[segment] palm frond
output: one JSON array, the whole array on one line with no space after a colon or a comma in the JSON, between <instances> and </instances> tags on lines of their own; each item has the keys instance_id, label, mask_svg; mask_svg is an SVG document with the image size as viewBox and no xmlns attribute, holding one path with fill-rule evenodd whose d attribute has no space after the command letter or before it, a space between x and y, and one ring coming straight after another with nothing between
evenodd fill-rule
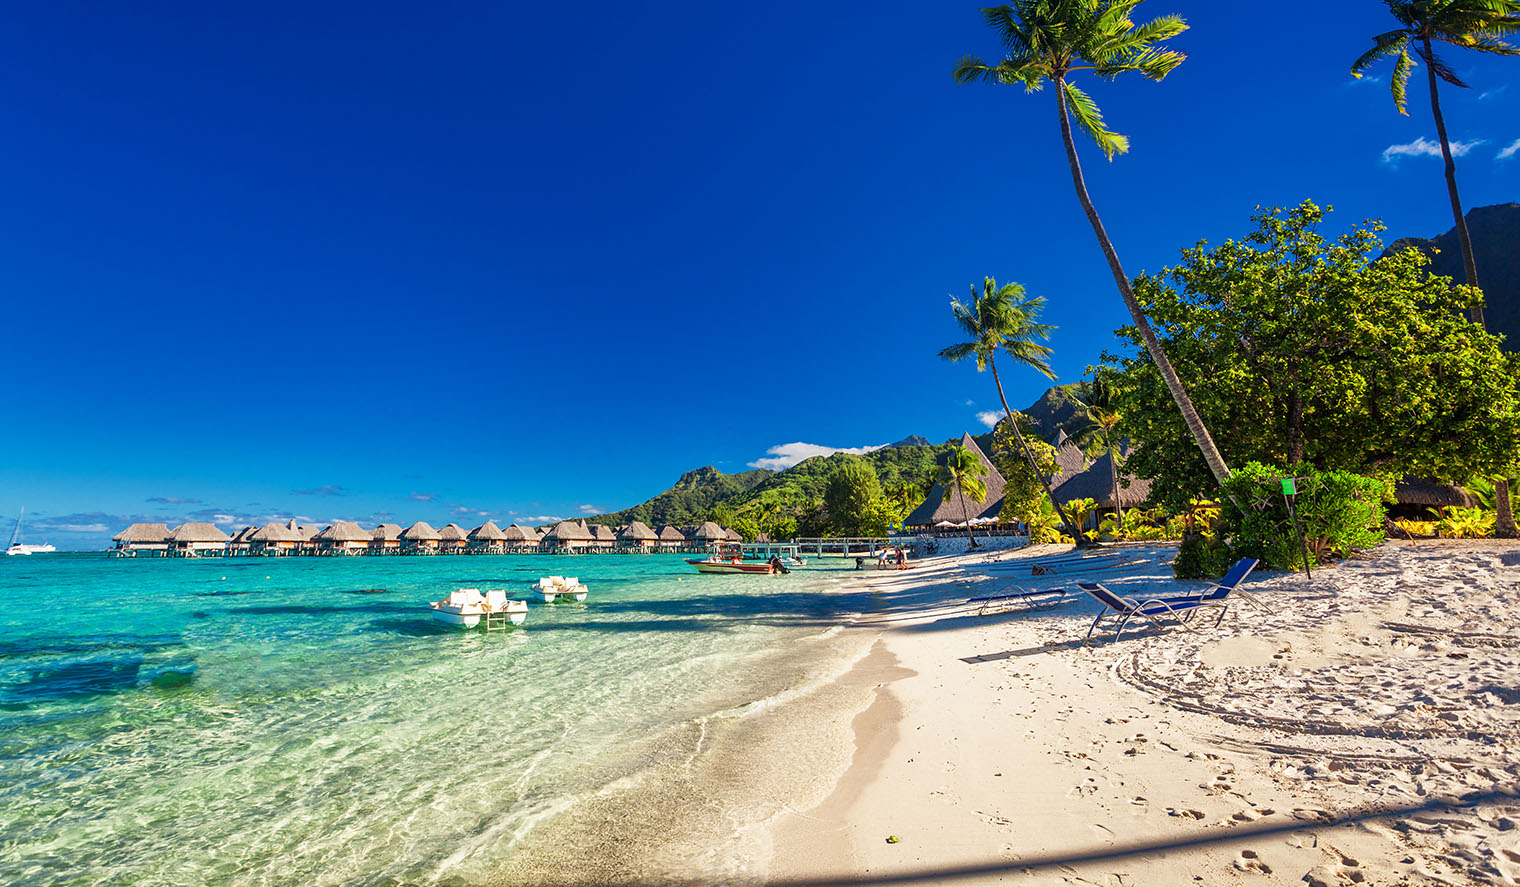
<instances>
[{"instance_id":1,"label":"palm frond","mask_svg":"<svg viewBox=\"0 0 1520 887\"><path fill-rule=\"evenodd\" d=\"M1002 83L997 66L989 66L979 58L967 54L958 61L952 71L951 77L958 83L963 84L979 82Z\"/></svg>"},{"instance_id":2,"label":"palm frond","mask_svg":"<svg viewBox=\"0 0 1520 887\"><path fill-rule=\"evenodd\" d=\"M1455 86L1462 88L1468 88L1467 84L1438 56L1433 51L1427 54L1421 53L1430 66L1432 71L1443 80Z\"/></svg>"},{"instance_id":3,"label":"palm frond","mask_svg":"<svg viewBox=\"0 0 1520 887\"><path fill-rule=\"evenodd\" d=\"M1356 60L1351 67L1352 76L1360 78L1365 71L1383 58L1395 56L1404 51L1410 40L1410 34L1404 30L1397 30L1378 35L1373 38L1374 46Z\"/></svg>"},{"instance_id":4,"label":"palm frond","mask_svg":"<svg viewBox=\"0 0 1520 887\"><path fill-rule=\"evenodd\" d=\"M1410 76L1413 63L1407 45L1400 51L1391 80L1390 87L1392 98L1400 114L1408 117L1407 104L1407 86Z\"/></svg>"},{"instance_id":5,"label":"palm frond","mask_svg":"<svg viewBox=\"0 0 1520 887\"><path fill-rule=\"evenodd\" d=\"M1511 56L1520 55L1520 48L1501 40L1494 36L1477 36L1465 47L1477 51L1499 55Z\"/></svg>"},{"instance_id":6,"label":"palm frond","mask_svg":"<svg viewBox=\"0 0 1520 887\"><path fill-rule=\"evenodd\" d=\"M1089 136L1104 152L1108 159L1112 160L1115 155L1128 152L1128 138L1106 128L1101 112L1089 96L1069 81L1063 83L1070 112L1083 132Z\"/></svg>"}]
</instances>

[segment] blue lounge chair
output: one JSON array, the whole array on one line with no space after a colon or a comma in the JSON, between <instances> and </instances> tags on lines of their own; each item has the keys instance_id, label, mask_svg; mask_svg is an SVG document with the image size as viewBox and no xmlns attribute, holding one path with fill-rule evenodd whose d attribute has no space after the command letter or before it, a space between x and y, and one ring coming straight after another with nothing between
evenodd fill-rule
<instances>
[{"instance_id":1,"label":"blue lounge chair","mask_svg":"<svg viewBox=\"0 0 1520 887\"><path fill-rule=\"evenodd\" d=\"M1265 612L1271 612L1244 591L1238 590L1238 586L1259 562L1255 559L1243 558L1234 565L1220 581L1195 594L1179 597L1163 597L1139 601L1135 599L1122 597L1098 583L1078 583L1079 587L1104 605L1090 627L1087 638L1106 620L1119 622L1113 639L1118 639L1128 622L1137 617L1143 618L1162 631L1168 627L1162 619L1169 616L1174 626L1188 628L1187 623L1198 610L1207 608L1220 610L1216 628L1221 622L1228 610L1232 594L1238 595Z\"/></svg>"}]
</instances>

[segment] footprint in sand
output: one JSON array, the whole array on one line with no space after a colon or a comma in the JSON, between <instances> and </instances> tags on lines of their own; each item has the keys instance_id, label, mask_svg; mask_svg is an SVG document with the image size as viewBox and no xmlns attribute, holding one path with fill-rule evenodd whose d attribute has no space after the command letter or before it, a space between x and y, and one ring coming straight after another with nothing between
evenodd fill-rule
<instances>
[{"instance_id":1,"label":"footprint in sand","mask_svg":"<svg viewBox=\"0 0 1520 887\"><path fill-rule=\"evenodd\" d=\"M1137 796L1130 801L1132 808L1132 812L1136 815L1144 815L1149 813L1149 801L1142 796Z\"/></svg>"},{"instance_id":2,"label":"footprint in sand","mask_svg":"<svg viewBox=\"0 0 1520 887\"><path fill-rule=\"evenodd\" d=\"M1255 872L1263 874L1272 874L1272 869L1260 857L1256 851L1244 848L1235 859L1233 864L1236 869L1243 872Z\"/></svg>"},{"instance_id":3,"label":"footprint in sand","mask_svg":"<svg viewBox=\"0 0 1520 887\"><path fill-rule=\"evenodd\" d=\"M1311 821L1325 823L1330 823L1334 821L1334 816L1328 812L1323 810L1312 808L1296 808L1291 811L1292 818L1304 821Z\"/></svg>"},{"instance_id":4,"label":"footprint in sand","mask_svg":"<svg viewBox=\"0 0 1520 887\"><path fill-rule=\"evenodd\" d=\"M1203 820L1207 815L1201 811L1194 809L1189 809L1167 808L1167 812L1170 816L1196 820Z\"/></svg>"}]
</instances>

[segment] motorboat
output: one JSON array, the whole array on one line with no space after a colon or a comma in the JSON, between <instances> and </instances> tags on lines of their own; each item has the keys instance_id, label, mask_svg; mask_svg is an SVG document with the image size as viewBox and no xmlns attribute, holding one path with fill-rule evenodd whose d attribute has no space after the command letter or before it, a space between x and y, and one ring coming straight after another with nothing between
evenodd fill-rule
<instances>
[{"instance_id":1,"label":"motorboat","mask_svg":"<svg viewBox=\"0 0 1520 887\"><path fill-rule=\"evenodd\" d=\"M578 581L578 577L549 576L540 578L536 584L531 587L530 593L537 594L546 603L552 603L566 598L579 602L585 602L589 589Z\"/></svg>"},{"instance_id":2,"label":"motorboat","mask_svg":"<svg viewBox=\"0 0 1520 887\"><path fill-rule=\"evenodd\" d=\"M704 559L686 559L687 563L693 565L700 573L769 575L786 571L784 567L778 570L779 558L774 558L768 561L744 561L742 546L736 543L719 543L712 555Z\"/></svg>"},{"instance_id":3,"label":"motorboat","mask_svg":"<svg viewBox=\"0 0 1520 887\"><path fill-rule=\"evenodd\" d=\"M526 601L508 599L505 590L491 589L482 594L478 588L462 588L450 593L445 599L428 604L434 619L444 624L463 629L471 629L481 626L483 622L488 631L523 624L529 609Z\"/></svg>"}]
</instances>

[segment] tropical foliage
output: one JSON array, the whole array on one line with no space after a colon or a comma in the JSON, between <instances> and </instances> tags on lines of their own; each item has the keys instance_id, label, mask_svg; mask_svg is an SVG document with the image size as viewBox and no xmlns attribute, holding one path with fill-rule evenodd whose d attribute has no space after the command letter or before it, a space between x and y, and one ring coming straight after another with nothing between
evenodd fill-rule
<instances>
[{"instance_id":1,"label":"tropical foliage","mask_svg":"<svg viewBox=\"0 0 1520 887\"><path fill-rule=\"evenodd\" d=\"M963 498L963 514L971 549L977 546L970 520L972 516L964 505L966 501L984 502L987 494L986 485L982 478L988 473L986 467L973 451L965 447L955 446L947 456L945 463L939 469L938 482L946 489L960 493Z\"/></svg>"},{"instance_id":2,"label":"tropical foliage","mask_svg":"<svg viewBox=\"0 0 1520 887\"><path fill-rule=\"evenodd\" d=\"M1274 569L1302 569L1303 549L1298 538L1300 529L1305 540L1321 540L1319 547L1324 554L1344 557L1355 551L1372 548L1384 541L1385 501L1392 501L1392 483L1342 470L1320 471L1305 462L1285 468L1251 461L1226 483L1225 523L1230 529L1231 555L1255 557ZM1296 526L1281 485L1284 477L1296 478L1297 495L1293 499L1297 515Z\"/></svg>"},{"instance_id":3,"label":"tropical foliage","mask_svg":"<svg viewBox=\"0 0 1520 887\"><path fill-rule=\"evenodd\" d=\"M841 462L828 480L824 495L824 503L828 513L831 527L842 535L849 536L869 535L863 525L869 525L873 531L880 515L881 486L873 467L863 460L849 459ZM884 525L880 531L885 532Z\"/></svg>"},{"instance_id":4,"label":"tropical foliage","mask_svg":"<svg viewBox=\"0 0 1520 887\"><path fill-rule=\"evenodd\" d=\"M1026 424L1023 413L1015 413L1012 418L1006 418L999 422L993 431L993 442L989 458L1005 480L1004 503L999 516L1002 521L1018 521L1029 524L1035 516L1047 508L1059 523L1061 519L1051 504L1046 492L1046 479L1054 475L1058 467L1055 448L1024 431L1024 452L1020 452L1013 434L1013 423Z\"/></svg>"},{"instance_id":5,"label":"tropical foliage","mask_svg":"<svg viewBox=\"0 0 1520 887\"><path fill-rule=\"evenodd\" d=\"M1316 467L1398 477L1406 474L1457 482L1504 470L1520 457L1520 360L1500 349L1498 340L1464 318L1460 311L1481 295L1426 272L1427 257L1410 249L1377 261L1380 225L1369 223L1331 241L1316 232L1326 213L1308 201L1293 210L1261 210L1252 233L1212 248L1203 243L1184 251L1182 264L1136 280L1136 290L1180 371L1193 380L1198 409L1219 433L1230 461L1282 464L1306 461ZM1189 430L1167 406L1168 393L1133 326L1118 332L1136 350L1127 355L1103 355L1123 386L1123 416L1116 430L1137 443L1129 464L1136 475L1155 479L1152 498L1179 508L1191 496L1214 493L1209 470L1188 444Z\"/></svg>"}]
</instances>

